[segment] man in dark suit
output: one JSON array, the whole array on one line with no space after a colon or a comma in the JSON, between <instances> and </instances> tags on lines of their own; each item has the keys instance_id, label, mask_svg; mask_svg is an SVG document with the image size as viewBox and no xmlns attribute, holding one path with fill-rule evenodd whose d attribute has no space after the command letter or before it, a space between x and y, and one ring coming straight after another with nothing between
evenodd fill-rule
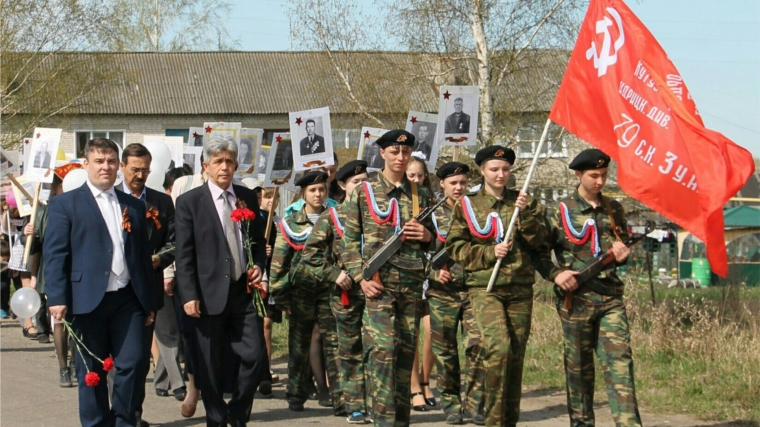
<instances>
[{"instance_id":1,"label":"man in dark suit","mask_svg":"<svg viewBox=\"0 0 760 427\"><path fill-rule=\"evenodd\" d=\"M368 164L368 168L381 169L384 167L384 160L380 154L379 150L380 150L376 143L368 140L365 146L367 152L364 157Z\"/></svg>"},{"instance_id":2,"label":"man in dark suit","mask_svg":"<svg viewBox=\"0 0 760 427\"><path fill-rule=\"evenodd\" d=\"M424 160L430 160L432 149L432 143L427 141L427 137L429 136L428 127L426 124L421 124L418 130L418 134L416 137L416 141L414 146L412 149L412 155L421 155Z\"/></svg>"},{"instance_id":3,"label":"man in dark suit","mask_svg":"<svg viewBox=\"0 0 760 427\"><path fill-rule=\"evenodd\" d=\"M155 313L155 281L149 243L145 203L113 189L118 167L118 147L112 140L97 138L86 143L84 167L88 174L88 181L78 189L51 199L48 208L48 220L43 246L49 310L55 319L67 318L90 352L103 361L111 355L115 363L115 375L110 407L103 365L86 351L78 352L77 369L79 388L79 412L82 426L134 426L136 422L135 411L135 388L141 385L138 375L144 359L145 326L153 322ZM89 370L101 377L97 386L86 386L85 377Z\"/></svg>"},{"instance_id":4,"label":"man in dark suit","mask_svg":"<svg viewBox=\"0 0 760 427\"><path fill-rule=\"evenodd\" d=\"M198 365L195 374L206 411L207 426L245 426L250 416L254 394L261 380L268 377L268 361L263 332L262 319L258 317L249 288L262 281L266 260L264 233L256 194L247 188L231 184L237 165L237 145L233 139L212 138L204 147L204 167L208 180L205 184L182 195L177 199L175 220L176 238L176 268L175 277L186 314L195 318L198 353ZM224 356L225 343L229 340L232 350L239 359L236 389L228 404L223 400ZM231 211L243 204L257 215L247 230L230 219ZM246 266L244 247L250 243L253 254L254 266Z\"/></svg>"},{"instance_id":5,"label":"man in dark suit","mask_svg":"<svg viewBox=\"0 0 760 427\"><path fill-rule=\"evenodd\" d=\"M173 301L169 295L173 293L173 289L168 289L168 296L164 289L173 284L171 280L165 284L163 270L174 262L174 252L169 250L174 244L174 207L171 196L146 187L146 180L151 172L150 167L152 156L146 147L141 144L131 144L123 150L121 167L124 177L123 184L119 190L140 200L145 204L147 211L146 215L151 254L163 253L159 255L153 255L151 259L155 281L153 292L153 304L157 311L155 322L147 326L145 332L143 369L139 377L139 383L136 387L137 401L136 413L139 427L146 427L150 425L142 419L142 406L145 396L145 382L150 369L150 352L154 330L160 344L163 366L173 368L168 372L174 376L169 383L177 385L157 395L167 396L169 391L174 391L175 396L180 400L184 399L184 385L177 361L179 338L173 310Z\"/></svg>"},{"instance_id":6,"label":"man in dark suit","mask_svg":"<svg viewBox=\"0 0 760 427\"><path fill-rule=\"evenodd\" d=\"M462 111L463 107L463 98L456 98L454 101L455 112L447 117L445 123L445 134L464 134L470 132L470 116Z\"/></svg>"},{"instance_id":7,"label":"man in dark suit","mask_svg":"<svg viewBox=\"0 0 760 427\"><path fill-rule=\"evenodd\" d=\"M307 136L300 141L300 155L303 156L319 153L325 153L325 143L323 137L315 134L315 129L316 125L314 119L308 119L305 124L307 132Z\"/></svg>"}]
</instances>

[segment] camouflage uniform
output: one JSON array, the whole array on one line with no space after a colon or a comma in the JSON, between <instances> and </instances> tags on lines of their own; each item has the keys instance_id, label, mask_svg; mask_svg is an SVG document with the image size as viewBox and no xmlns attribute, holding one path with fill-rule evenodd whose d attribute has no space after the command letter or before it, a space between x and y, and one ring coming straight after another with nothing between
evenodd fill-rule
<instances>
[{"instance_id":1,"label":"camouflage uniform","mask_svg":"<svg viewBox=\"0 0 760 427\"><path fill-rule=\"evenodd\" d=\"M309 351L314 324L320 319L325 319L325 308L329 314L329 301L327 292L320 292L320 286L312 275L304 274L304 270L298 268L304 251L294 249L285 239L285 233L278 233L272 259L270 280L271 294L278 308L285 310L290 309L288 337L288 382L286 396L289 403L303 403L307 400L308 392L307 385L311 382L310 359ZM294 233L300 233L312 226L304 208L295 214L283 219Z\"/></svg>"},{"instance_id":2,"label":"camouflage uniform","mask_svg":"<svg viewBox=\"0 0 760 427\"><path fill-rule=\"evenodd\" d=\"M482 365L482 353L480 332L477 326L465 283L464 269L458 264L449 261L448 268L452 275L452 281L444 284L437 281L437 271L432 271L429 277L429 287L426 293L430 312L430 321L432 348L434 354L438 376L437 387L441 394L442 407L446 414L462 412L460 368L457 334L460 321L464 331L466 363L465 395L467 401L464 409L473 414L482 413L484 404L483 387L485 379L485 372ZM447 203L443 203L434 213L439 232L437 236L436 251L442 250L449 225L452 209Z\"/></svg>"},{"instance_id":3,"label":"camouflage uniform","mask_svg":"<svg viewBox=\"0 0 760 427\"><path fill-rule=\"evenodd\" d=\"M535 272L532 260L542 248L542 242L546 236L543 218L544 212L534 199L529 198L526 210L519 215L512 246L502 263L492 293L486 290L496 259L494 251L495 239L491 237L484 239L478 237L471 232L465 219L461 198L455 205L450 224L449 233L445 247L453 260L464 267L471 304L481 336L484 349L484 369L488 374L485 381L485 421L487 426L515 426L518 420L524 357L530 330L533 301L533 287ZM507 190L504 199L500 200L487 193L484 188L468 196L477 221L483 227L489 212L496 212L506 228L513 212L518 191Z\"/></svg>"},{"instance_id":4,"label":"camouflage uniform","mask_svg":"<svg viewBox=\"0 0 760 427\"><path fill-rule=\"evenodd\" d=\"M410 419L410 380L421 312L422 283L425 279L425 251L429 249L430 244L407 240L398 252L379 270L380 280L385 289L379 297L366 299L364 318L364 330L365 344L372 343L369 353L371 414L376 426L408 426ZM345 232L341 244L341 256L349 276L358 284L363 278L363 262L369 260L395 232L390 222L382 225L378 224L369 213L372 207L367 204L365 188L362 184L354 190L346 206ZM397 198L399 205L402 225L412 219L412 185L404 176L402 185L398 187L390 183L381 173L369 181L375 196L378 208L384 212L388 210L391 198ZM432 202L431 194L425 187L417 186L420 212ZM429 216L422 223L434 236L434 229Z\"/></svg>"},{"instance_id":5,"label":"camouflage uniform","mask_svg":"<svg viewBox=\"0 0 760 427\"><path fill-rule=\"evenodd\" d=\"M301 263L298 268L312 277L314 281L320 284L320 292L327 295L331 311L327 309L330 319L320 318L320 330L323 334L327 371L336 412L343 406L349 414L355 411L366 412L363 362L362 357L361 316L364 306L364 296L358 283L353 285L350 294L348 308L341 305L341 289L335 284L342 270L342 262L338 254L341 232L337 231L329 208L320 216L307 240L303 251ZM339 217L343 217L343 204L336 208ZM321 327L323 323L331 329ZM321 315L327 310L319 310Z\"/></svg>"},{"instance_id":6,"label":"camouflage uniform","mask_svg":"<svg viewBox=\"0 0 760 427\"><path fill-rule=\"evenodd\" d=\"M593 355L595 351L602 365L611 411L617 426L642 426L635 393L632 354L628 321L622 297L624 288L623 283L616 273L615 262L596 277L582 284L572 297L572 306L570 310L565 309L562 299L557 301L557 309L563 325L565 348L565 368L568 409L572 427L594 426L593 398L595 373ZM576 190L572 196L562 201L567 208L567 216L574 230L581 231L586 220L593 219L599 231L600 253L609 250L618 237L623 240L627 239L627 225L623 208L617 201L608 199L594 209ZM570 241L566 234L560 209L549 209L546 214L550 232L549 240L560 266L553 265L547 252L539 266L540 273L551 282L563 270L578 271L594 258L591 246L591 237L585 244L577 245ZM613 232L607 205L616 226Z\"/></svg>"}]
</instances>

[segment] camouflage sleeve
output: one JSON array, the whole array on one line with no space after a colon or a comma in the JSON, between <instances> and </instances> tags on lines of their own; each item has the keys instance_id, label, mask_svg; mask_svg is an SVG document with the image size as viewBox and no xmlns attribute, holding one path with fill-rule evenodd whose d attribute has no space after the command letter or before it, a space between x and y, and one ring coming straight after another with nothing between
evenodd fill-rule
<instances>
[{"instance_id":1,"label":"camouflage sleeve","mask_svg":"<svg viewBox=\"0 0 760 427\"><path fill-rule=\"evenodd\" d=\"M545 237L541 246L533 252L533 261L534 267L545 280L553 282L554 278L561 272L567 269L555 265L552 259L552 253L556 248L558 243L560 230L558 226L559 220L554 209L548 208L543 211L542 220L545 231ZM560 250L555 252L560 263L565 264Z\"/></svg>"},{"instance_id":2,"label":"camouflage sleeve","mask_svg":"<svg viewBox=\"0 0 760 427\"><path fill-rule=\"evenodd\" d=\"M335 283L341 272L340 268L334 265L328 257L334 238L330 224L329 211L325 211L316 222L305 244L299 264L297 269L303 274L311 275L319 283Z\"/></svg>"},{"instance_id":3,"label":"camouflage sleeve","mask_svg":"<svg viewBox=\"0 0 760 427\"><path fill-rule=\"evenodd\" d=\"M431 215L429 215L420 223L430 232L431 238L427 245L428 246L424 249L428 252L435 250L436 246L436 235L435 228L432 221ZM425 198L424 202L426 206L433 206L435 203L430 193L426 191L424 194ZM422 246L425 247L424 243Z\"/></svg>"},{"instance_id":4,"label":"camouflage sleeve","mask_svg":"<svg viewBox=\"0 0 760 427\"><path fill-rule=\"evenodd\" d=\"M484 270L493 267L496 262L496 257L494 251L494 243L490 240L483 240L476 238L471 234L464 216L460 200L456 204L453 211L447 240L445 247L448 252L451 259L460 265L467 271L473 271Z\"/></svg>"},{"instance_id":5,"label":"camouflage sleeve","mask_svg":"<svg viewBox=\"0 0 760 427\"><path fill-rule=\"evenodd\" d=\"M294 251L286 241L282 234L278 234L275 243L273 250L270 274L270 292L277 306L285 308L289 307L289 295L291 287L289 272Z\"/></svg>"},{"instance_id":6,"label":"camouflage sleeve","mask_svg":"<svg viewBox=\"0 0 760 427\"><path fill-rule=\"evenodd\" d=\"M522 238L530 249L534 251L539 251L544 250L546 245L547 231L545 226L544 209L535 198L530 198L526 209L519 214L518 229Z\"/></svg>"},{"instance_id":7,"label":"camouflage sleeve","mask_svg":"<svg viewBox=\"0 0 760 427\"><path fill-rule=\"evenodd\" d=\"M363 280L362 267L362 242L363 230L361 206L360 202L363 198L364 190L363 186L358 186L352 193L345 211L344 234L340 244L341 258L346 269L349 275L355 283L359 283Z\"/></svg>"}]
</instances>

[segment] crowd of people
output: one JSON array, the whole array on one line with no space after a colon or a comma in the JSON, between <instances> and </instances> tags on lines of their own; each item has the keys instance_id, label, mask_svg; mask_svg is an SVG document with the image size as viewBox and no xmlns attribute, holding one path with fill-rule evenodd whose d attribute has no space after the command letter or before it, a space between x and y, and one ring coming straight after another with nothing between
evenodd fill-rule
<instances>
[{"instance_id":1,"label":"crowd of people","mask_svg":"<svg viewBox=\"0 0 760 427\"><path fill-rule=\"evenodd\" d=\"M254 178L237 178L238 146L232 139L211 138L203 147L203 171L175 167L166 173L163 193L146 187L152 155L141 143L125 147L120 160L115 142L97 137L85 146L87 183L66 193L62 191L63 170L56 173L49 203L39 210L32 225L10 207L3 214L2 255L11 268L3 272L3 312L6 317L9 282L37 288L44 303L35 319L27 319L22 333L28 338L55 343L61 388L78 384L80 420L83 426L147 426L143 405L148 374L153 365L155 394L181 400L181 416L191 418L202 400L208 426L244 426L249 420L255 396L272 398L272 384L280 381L271 368L273 325L288 317L287 408L298 413L311 398L354 425L409 426L411 411L443 410L445 423L515 427L519 418L525 348L529 339L536 272L554 283L564 333L568 410L571 426L593 426L594 351L600 359L615 422L621 426L640 426L622 284L614 269L628 258L626 218L619 203L602 195L610 158L597 149L582 151L570 165L580 182L571 196L556 205L544 206L528 194L507 188L516 154L509 148L492 145L476 152L477 172L464 163L448 162L430 174L424 161L411 156L416 137L403 130L392 130L375 141L386 167L370 176L366 161L356 160L306 172L295 183L301 189L280 219L271 210L277 188L262 188ZM617 261L587 281L576 280L578 271L606 250L612 253ZM33 239L34 262L26 266L19 261L26 239ZM518 212L513 239L505 241L505 231L514 211ZM439 402L429 386L434 366ZM108 380L93 384L88 375L93 372ZM124 173L124 183L114 186L118 168ZM80 336L75 344L67 334L69 327ZM480 175L479 189L470 190L475 175ZM103 369L107 358L113 359L114 369ZM258 310L257 297L263 297L264 311ZM73 352L78 344L88 351Z\"/></svg>"}]
</instances>

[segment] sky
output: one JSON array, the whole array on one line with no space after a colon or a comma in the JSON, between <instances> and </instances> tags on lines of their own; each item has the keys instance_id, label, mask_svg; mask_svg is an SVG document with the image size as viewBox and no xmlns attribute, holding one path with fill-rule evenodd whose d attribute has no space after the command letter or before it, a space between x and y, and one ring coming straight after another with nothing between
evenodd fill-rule
<instances>
[{"instance_id":1,"label":"sky","mask_svg":"<svg viewBox=\"0 0 760 427\"><path fill-rule=\"evenodd\" d=\"M697 105L706 126L723 134L760 158L760 0L628 0L627 4L649 29L663 47L680 72ZM257 51L300 50L291 45L289 17L287 11L287 0L231 0L234 8L228 26L231 36L239 40L241 50Z\"/></svg>"}]
</instances>

